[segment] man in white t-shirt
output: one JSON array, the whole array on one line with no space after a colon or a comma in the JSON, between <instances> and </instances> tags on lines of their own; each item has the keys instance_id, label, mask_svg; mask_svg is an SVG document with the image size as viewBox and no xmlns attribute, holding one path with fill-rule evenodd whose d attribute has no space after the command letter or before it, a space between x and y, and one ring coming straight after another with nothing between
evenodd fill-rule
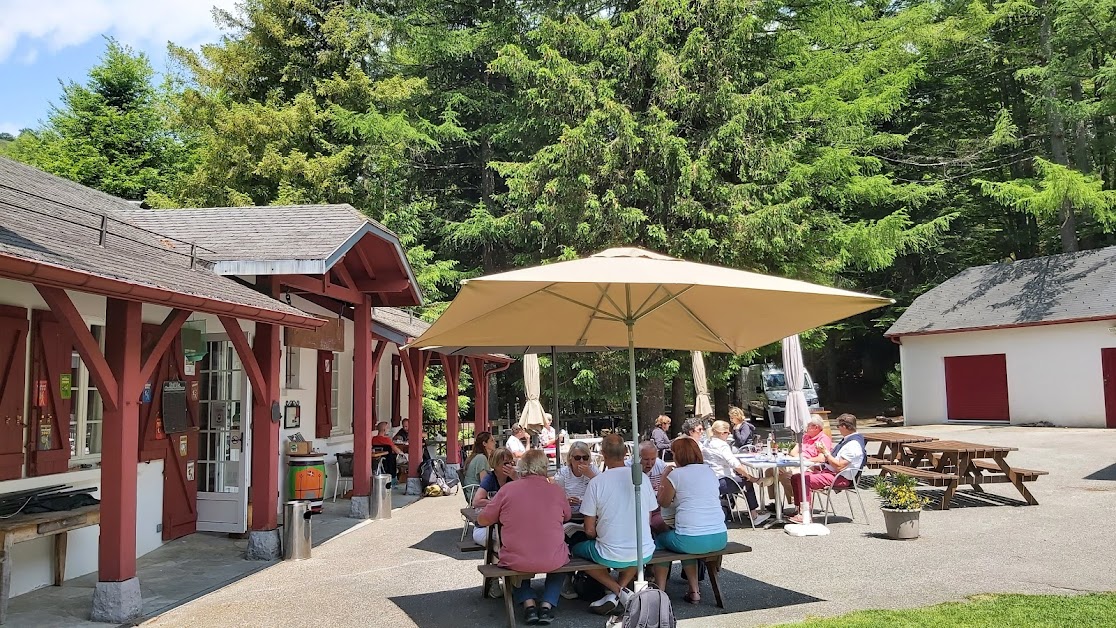
<instances>
[{"instance_id":1,"label":"man in white t-shirt","mask_svg":"<svg viewBox=\"0 0 1116 628\"><path fill-rule=\"evenodd\" d=\"M801 474L794 474L791 479L796 504L809 504L812 491L836 484L838 488L851 485L851 481L845 475L838 480L837 476L848 469L862 470L865 460L864 436L857 434L856 416L846 413L837 418L838 428L843 438L840 444L831 453L824 443L819 444L818 449L825 462L823 468L817 471L810 471L805 474L805 495L801 494L802 485ZM802 523L801 512L790 519L795 523Z\"/></svg>"},{"instance_id":2,"label":"man in white t-shirt","mask_svg":"<svg viewBox=\"0 0 1116 628\"><path fill-rule=\"evenodd\" d=\"M527 450L527 446L525 442L527 435L526 430L521 425L517 424L512 426L510 435L505 444L505 448L511 452L516 460L522 457Z\"/></svg>"},{"instance_id":3,"label":"man in white t-shirt","mask_svg":"<svg viewBox=\"0 0 1116 628\"><path fill-rule=\"evenodd\" d=\"M582 499L581 512L585 517L584 528L589 540L574 545L570 550L575 555L618 570L616 580L612 579L605 570L593 570L586 573L607 588L609 593L590 605L591 611L601 615L612 613L620 603L625 606L632 593L625 588L636 577L636 566L641 555L645 563L653 555L655 547L649 524L649 514L658 507L654 490L648 477L641 473L641 511L638 517L642 532L642 549L636 547L635 528L637 516L634 500L631 469L625 465L626 446L620 435L609 435L600 443L606 469L590 481Z\"/></svg>"}]
</instances>

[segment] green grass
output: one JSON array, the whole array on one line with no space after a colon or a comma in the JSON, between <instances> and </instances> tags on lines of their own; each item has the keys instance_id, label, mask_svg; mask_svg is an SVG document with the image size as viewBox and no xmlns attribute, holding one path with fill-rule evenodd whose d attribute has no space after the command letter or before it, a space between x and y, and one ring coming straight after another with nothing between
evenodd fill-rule
<instances>
[{"instance_id":1,"label":"green grass","mask_svg":"<svg viewBox=\"0 0 1116 628\"><path fill-rule=\"evenodd\" d=\"M1116 592L1070 596L1050 595L980 595L971 597L965 602L954 602L908 610L878 610L860 611L834 618L814 619L796 623L782 624L780 628L823 628L916 627L920 628L1001 627L1083 627L1116 625Z\"/></svg>"}]
</instances>

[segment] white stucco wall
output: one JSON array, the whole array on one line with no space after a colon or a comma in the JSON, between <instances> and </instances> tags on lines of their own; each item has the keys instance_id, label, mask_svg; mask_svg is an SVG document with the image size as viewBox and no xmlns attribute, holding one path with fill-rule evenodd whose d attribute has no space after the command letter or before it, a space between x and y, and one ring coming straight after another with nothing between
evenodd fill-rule
<instances>
[{"instance_id":1,"label":"white stucco wall","mask_svg":"<svg viewBox=\"0 0 1116 628\"><path fill-rule=\"evenodd\" d=\"M1006 355L1010 420L1014 424L1046 420L1059 426L1082 427L1105 427L1105 408L1101 359L1101 348L1116 347L1116 333L1111 332L1112 322L1090 322L993 330L903 337L900 351L902 364L904 411L908 426L947 422L944 357L1001 353Z\"/></svg>"}]
</instances>

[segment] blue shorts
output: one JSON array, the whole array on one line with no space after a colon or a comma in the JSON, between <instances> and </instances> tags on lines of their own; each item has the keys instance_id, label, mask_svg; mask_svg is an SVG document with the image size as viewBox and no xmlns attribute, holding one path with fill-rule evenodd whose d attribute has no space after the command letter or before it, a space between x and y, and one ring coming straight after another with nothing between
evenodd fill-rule
<instances>
[{"instance_id":1,"label":"blue shorts","mask_svg":"<svg viewBox=\"0 0 1116 628\"><path fill-rule=\"evenodd\" d=\"M612 561L602 557L597 549L595 540L588 540L578 543L571 547L571 552L576 556L610 568L621 569L637 566L638 561L622 562ZM648 555L643 562L646 564L652 558Z\"/></svg>"}]
</instances>

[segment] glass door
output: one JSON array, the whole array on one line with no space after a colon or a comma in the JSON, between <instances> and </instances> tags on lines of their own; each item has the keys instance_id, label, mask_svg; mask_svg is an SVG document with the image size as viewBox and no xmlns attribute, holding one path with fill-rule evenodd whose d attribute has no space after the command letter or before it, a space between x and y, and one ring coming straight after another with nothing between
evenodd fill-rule
<instances>
[{"instance_id":1,"label":"glass door","mask_svg":"<svg viewBox=\"0 0 1116 628\"><path fill-rule=\"evenodd\" d=\"M249 418L247 379L233 345L224 337L207 337L207 354L198 364L200 383L200 415L202 419L199 436L197 491L198 510L197 529L201 531L240 533L247 530L247 507L250 447L247 442Z\"/></svg>"}]
</instances>

